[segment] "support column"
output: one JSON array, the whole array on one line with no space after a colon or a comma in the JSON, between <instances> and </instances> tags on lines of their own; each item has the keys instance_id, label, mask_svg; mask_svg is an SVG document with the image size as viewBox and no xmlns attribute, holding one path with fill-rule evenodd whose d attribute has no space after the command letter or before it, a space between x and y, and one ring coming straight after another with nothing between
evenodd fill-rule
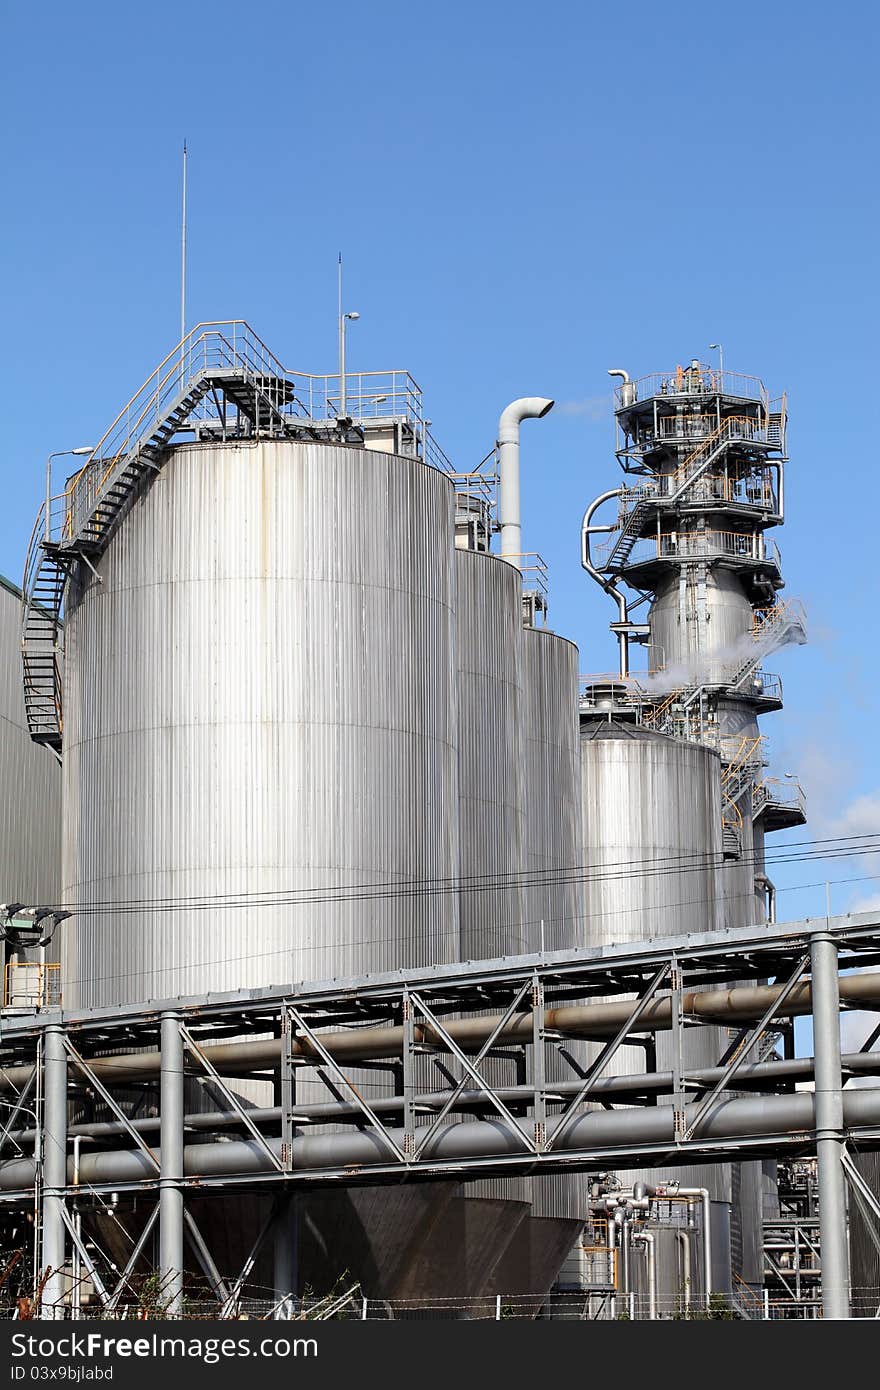
<instances>
[{"instance_id":1,"label":"support column","mask_svg":"<svg viewBox=\"0 0 880 1390\"><path fill-rule=\"evenodd\" d=\"M821 1255L823 1316L827 1319L847 1319L850 1315L846 1192L845 1174L841 1160L844 1146L840 1034L838 957L837 944L829 932L820 932L811 937L812 1009L815 1068L815 1115Z\"/></svg>"},{"instance_id":2,"label":"support column","mask_svg":"<svg viewBox=\"0 0 880 1390\"><path fill-rule=\"evenodd\" d=\"M160 1298L167 1307L168 1316L176 1316L180 1313L183 1291L183 1258L184 1244L183 1193L182 1189L184 1136L184 1048L179 1026L180 1015L166 1012L161 1019L160 1118L160 1137L159 1258Z\"/></svg>"},{"instance_id":3,"label":"support column","mask_svg":"<svg viewBox=\"0 0 880 1390\"><path fill-rule=\"evenodd\" d=\"M45 1030L44 1043L43 1180L41 1266L37 1273L37 1284L48 1269L52 1271L46 1281L41 1302L41 1316L48 1319L63 1317L64 1276L62 1272L66 1257L66 1230L63 1217L64 1193L67 1183L67 1060L63 1030L57 1026L50 1026Z\"/></svg>"}]
</instances>

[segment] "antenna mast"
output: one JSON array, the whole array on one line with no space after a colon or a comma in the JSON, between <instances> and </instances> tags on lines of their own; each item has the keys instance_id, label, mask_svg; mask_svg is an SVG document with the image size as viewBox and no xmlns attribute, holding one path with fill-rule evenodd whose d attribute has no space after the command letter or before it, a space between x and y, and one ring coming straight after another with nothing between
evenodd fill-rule
<instances>
[{"instance_id":1,"label":"antenna mast","mask_svg":"<svg viewBox=\"0 0 880 1390\"><path fill-rule=\"evenodd\" d=\"M181 282L180 305L180 342L184 339L186 331L186 280L187 258L187 144L184 138L182 160L182 212L181 235Z\"/></svg>"}]
</instances>

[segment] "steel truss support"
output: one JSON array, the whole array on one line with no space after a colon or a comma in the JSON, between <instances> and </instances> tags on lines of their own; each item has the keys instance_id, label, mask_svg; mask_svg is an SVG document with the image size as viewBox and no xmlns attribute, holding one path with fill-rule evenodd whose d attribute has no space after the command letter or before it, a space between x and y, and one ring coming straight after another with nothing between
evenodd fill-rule
<instances>
[{"instance_id":1,"label":"steel truss support","mask_svg":"<svg viewBox=\"0 0 880 1390\"><path fill-rule=\"evenodd\" d=\"M827 1319L847 1319L850 1314L846 1194L846 1186L843 1162L844 1134L840 1033L840 1008L837 943L829 931L819 931L812 936L810 951L811 958L815 1083L815 1126L818 1180L823 1316Z\"/></svg>"},{"instance_id":2,"label":"steel truss support","mask_svg":"<svg viewBox=\"0 0 880 1390\"><path fill-rule=\"evenodd\" d=\"M159 1216L159 1204L157 1203L152 1210L121 1274L106 1304L106 1309L109 1313L114 1311L126 1287L130 1285L130 1281L139 1260Z\"/></svg>"},{"instance_id":3,"label":"steel truss support","mask_svg":"<svg viewBox=\"0 0 880 1390\"><path fill-rule=\"evenodd\" d=\"M411 994L412 1003L429 1023L435 1034L457 1059L465 1073L428 1128L415 1151L414 1159L418 1160L424 1152L454 1103L464 1089L469 1077L485 1090L488 1098L505 1124L523 1145L536 1152L540 1151L537 1144L530 1144L511 1112L477 1069L519 1008L525 995L534 984L530 980L523 983L505 1012L473 1060L469 1059L427 1006L422 998L416 994Z\"/></svg>"},{"instance_id":4,"label":"steel truss support","mask_svg":"<svg viewBox=\"0 0 880 1390\"><path fill-rule=\"evenodd\" d=\"M699 1105L696 1113L684 1133L683 1138L687 1141L695 1136L703 1119L722 1091L729 1088L730 1081L746 1060L752 1047L761 1039L775 1015L792 992L806 971L808 959L805 955L797 964L778 997L771 1004L754 1027L742 1031L730 1050L730 1054L722 1075L712 1089Z\"/></svg>"},{"instance_id":5,"label":"steel truss support","mask_svg":"<svg viewBox=\"0 0 880 1390\"><path fill-rule=\"evenodd\" d=\"M565 1108L561 1117L549 1135L544 1151L550 1151L561 1139L569 1128L576 1110L619 1049L626 1041L629 1034L634 1031L639 1020L645 1012L670 969L670 964L665 961L639 997L628 1018L611 1041L602 1050L599 1056L587 1071L581 1087Z\"/></svg>"}]
</instances>

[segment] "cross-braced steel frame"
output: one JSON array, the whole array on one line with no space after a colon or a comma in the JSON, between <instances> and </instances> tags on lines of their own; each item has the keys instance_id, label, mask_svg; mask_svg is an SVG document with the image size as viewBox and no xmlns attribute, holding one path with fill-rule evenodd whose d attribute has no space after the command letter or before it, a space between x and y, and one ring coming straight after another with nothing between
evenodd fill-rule
<instances>
[{"instance_id":1,"label":"cross-braced steel frame","mask_svg":"<svg viewBox=\"0 0 880 1390\"><path fill-rule=\"evenodd\" d=\"M592 948L97 1010L54 1009L2 1020L0 1087L8 1112L0 1143L0 1207L35 1210L44 1308L63 1309L70 1260L86 1271L99 1302L112 1314L146 1261L160 1275L168 1312L179 1309L184 1289L184 1245L187 1241L225 1316L235 1308L265 1241L283 1229L291 1195L311 1188L604 1169L680 1165L772 1155L818 1154L824 1316L847 1317L846 1182L865 1209L873 1209L844 1146L880 1147L880 1089L842 1090L847 1076L880 1073L880 1058L864 1053L840 1059L840 1007L880 1008L880 977L865 972L880 963L880 920L863 914ZM238 1275L223 1277L187 1204L187 1194L220 1195L233 1190L270 1193L275 1202ZM124 1269L109 1269L74 1217L85 1199L99 1202L111 1192L117 1201L153 1202ZM812 1015L815 1058L757 1061L760 1040L801 1014ZM694 1072L683 1064L685 1030L721 1024L740 1028L715 1067ZM619 1048L645 1043L646 1070L638 1075L613 1073ZM240 1078L265 1082L270 1105L244 1104L235 1089ZM658 1030L672 1034L672 1067L659 1072L651 1042ZM587 1066L569 1050L571 1038L602 1044ZM326 1088L328 1101L302 1103L304 1079ZM218 1110L190 1104L202 1077ZM146 1085L159 1113L138 1114ZM499 1084L499 1058L512 1064L510 1084ZM815 1079L815 1094L794 1089L803 1079ZM561 1057L571 1075L559 1081Z\"/></svg>"}]
</instances>

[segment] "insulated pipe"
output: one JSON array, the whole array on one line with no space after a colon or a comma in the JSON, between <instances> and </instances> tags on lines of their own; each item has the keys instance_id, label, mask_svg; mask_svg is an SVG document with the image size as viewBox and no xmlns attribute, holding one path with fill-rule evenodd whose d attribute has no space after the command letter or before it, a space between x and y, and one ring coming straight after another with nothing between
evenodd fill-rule
<instances>
[{"instance_id":1,"label":"insulated pipe","mask_svg":"<svg viewBox=\"0 0 880 1390\"><path fill-rule=\"evenodd\" d=\"M618 488L603 493L590 504L583 517L581 532L581 562L584 569L618 604L618 622L628 623L628 600L618 587L598 571L592 563L590 540L591 535L612 532L617 529L617 524L601 525L591 525L592 517L599 508L612 498L619 498L624 489ZM629 675L629 654L628 637L625 632L618 632L619 652L619 672L622 679Z\"/></svg>"},{"instance_id":2,"label":"insulated pipe","mask_svg":"<svg viewBox=\"0 0 880 1390\"><path fill-rule=\"evenodd\" d=\"M837 945L830 933L820 931L811 940L811 968L813 983L813 1020L815 1080L815 1121L821 1253L821 1281L824 1319L847 1319L850 1314L847 1226L846 1185L842 1161L844 1145L844 1095L842 1088Z\"/></svg>"},{"instance_id":3,"label":"insulated pipe","mask_svg":"<svg viewBox=\"0 0 880 1390\"><path fill-rule=\"evenodd\" d=\"M44 1047L44 1145L43 1149L42 1240L40 1267L35 1273L35 1282L45 1279L40 1306L40 1317L51 1320L63 1317L64 1276L63 1271L66 1259L66 1230L63 1217L65 1201L64 1190L68 1182L67 1139L67 1056L62 1028L51 1026L46 1029Z\"/></svg>"},{"instance_id":4,"label":"insulated pipe","mask_svg":"<svg viewBox=\"0 0 880 1390\"><path fill-rule=\"evenodd\" d=\"M584 1152L583 1164L595 1165L603 1150L614 1148L663 1150L663 1166L674 1165L677 1133L673 1106L655 1106L614 1111L598 1110L581 1113L561 1135L557 1148L562 1153ZM701 1121L701 1140L732 1142L743 1137L767 1140L792 1134L802 1136L814 1129L814 1094L808 1091L789 1095L717 1100ZM468 1159L497 1160L515 1159L524 1171L542 1167L540 1161L500 1118L451 1124L440 1128L425 1150L424 1163ZM376 1132L365 1131L299 1136L293 1141L292 1172L347 1168L346 1181L370 1181L370 1168L389 1164L387 1144ZM191 1145L184 1148L184 1174L191 1178L267 1172L274 1168L262 1145L250 1140ZM155 1167L140 1149L86 1154L80 1160L81 1184L119 1184L155 1179ZM880 1128L880 1088L843 1092L845 1128ZM26 1193L35 1180L33 1160L17 1158L0 1164L0 1191ZM684 1107L685 1127L698 1116L699 1103ZM530 1141L533 1128L532 1119L521 1119L516 1125ZM281 1157L282 1139L274 1136L265 1140L272 1152ZM387 1131L401 1150L406 1142L403 1130ZM416 1148L429 1127L419 1125L414 1134ZM73 1176L72 1159L68 1166L68 1182ZM471 1176L486 1176L482 1168ZM53 1137L47 1130L47 1145Z\"/></svg>"},{"instance_id":5,"label":"insulated pipe","mask_svg":"<svg viewBox=\"0 0 880 1390\"><path fill-rule=\"evenodd\" d=\"M649 1320L657 1320L657 1295L655 1238L650 1232L640 1231L635 1235L634 1239L645 1245L647 1252L648 1274L648 1296L649 1310L648 1314Z\"/></svg>"},{"instance_id":6,"label":"insulated pipe","mask_svg":"<svg viewBox=\"0 0 880 1390\"><path fill-rule=\"evenodd\" d=\"M526 418L543 418L555 404L552 399L533 397L519 398L507 406L500 416L497 442L499 453L499 518L501 534L500 556L522 569L522 556L520 492L520 424Z\"/></svg>"},{"instance_id":7,"label":"insulated pipe","mask_svg":"<svg viewBox=\"0 0 880 1390\"><path fill-rule=\"evenodd\" d=\"M685 1229L680 1229L675 1232L676 1238L680 1244L682 1252L682 1278L685 1314L689 1311L691 1302L691 1256L689 1230Z\"/></svg>"},{"instance_id":8,"label":"insulated pipe","mask_svg":"<svg viewBox=\"0 0 880 1390\"><path fill-rule=\"evenodd\" d=\"M800 1058L744 1065L736 1072L736 1090L759 1088L782 1081L810 1081L813 1077L813 1058ZM590 1099L624 1098L645 1093L662 1094L673 1091L672 1071L638 1073L598 1078L591 1089ZM159 1131L161 1118L154 1116L131 1120L127 1126L120 1121L85 1122L68 1126L68 1136L102 1140L123 1136L132 1129L142 1134ZM295 1107L304 1123L362 1123L364 1113L355 1103L334 1101ZM241 1126L241 1117L233 1110L188 1113L184 1118L184 1129L208 1131ZM844 1054L841 1064L849 1075L880 1076L880 1052ZM461 1093L451 1110L458 1113L486 1108L491 1103L487 1091L469 1088ZM724 1075L723 1067L688 1069L688 1084L709 1091ZM492 1093L507 1105L532 1102L534 1092L531 1086L499 1087ZM247 1111L250 1119L259 1126L277 1125L281 1119L281 1107L255 1107ZM400 1096L371 1099L371 1107L377 1114L402 1114L404 1102ZM421 1107L442 1106L449 1098L449 1090L418 1093L413 1104ZM578 1094L582 1081L554 1081L549 1094L563 1098ZM20 1145L34 1142L35 1130L31 1128L10 1132L9 1140Z\"/></svg>"},{"instance_id":9,"label":"insulated pipe","mask_svg":"<svg viewBox=\"0 0 880 1390\"><path fill-rule=\"evenodd\" d=\"M161 1295L169 1316L178 1315L183 1295L184 1247L184 1200L181 1182L184 1174L184 1054L179 1015L166 1012L161 1019L161 1061L160 1084L161 1120L161 1161L159 1187L159 1270Z\"/></svg>"},{"instance_id":10,"label":"insulated pipe","mask_svg":"<svg viewBox=\"0 0 880 1390\"><path fill-rule=\"evenodd\" d=\"M682 994L682 1013L709 1023L745 1023L758 1018L781 996L782 986L743 986ZM633 1002L624 1000L612 1003L566 1006L544 1010L544 1028L569 1037L594 1041L615 1036L632 1012ZM400 1057L403 1043L403 1028L396 1025L320 1033L322 1044L341 1062ZM245 1075L279 1066L280 1042L276 1037L251 1041L206 1045L201 1051L223 1075ZM123 1084L159 1073L161 1054L155 1051L88 1060L90 1067L102 1081ZM448 1021L443 1027L465 1052L477 1052L504 1016L497 1014ZM847 1006L873 1008L880 1004L880 974L865 973L840 977L839 997ZM638 1023L638 1033L670 1030L672 1026L671 1000L660 997L647 1006ZM800 983L779 1006L779 1016L792 1017L809 1014L813 1009L810 983ZM532 1012L525 1012L513 1018L498 1036L498 1043L533 1041ZM30 1064L0 1069L0 1091L16 1090L27 1084L33 1069ZM415 1043L442 1047L442 1040L427 1023L415 1026ZM292 1056L321 1061L306 1038L291 1041Z\"/></svg>"}]
</instances>

